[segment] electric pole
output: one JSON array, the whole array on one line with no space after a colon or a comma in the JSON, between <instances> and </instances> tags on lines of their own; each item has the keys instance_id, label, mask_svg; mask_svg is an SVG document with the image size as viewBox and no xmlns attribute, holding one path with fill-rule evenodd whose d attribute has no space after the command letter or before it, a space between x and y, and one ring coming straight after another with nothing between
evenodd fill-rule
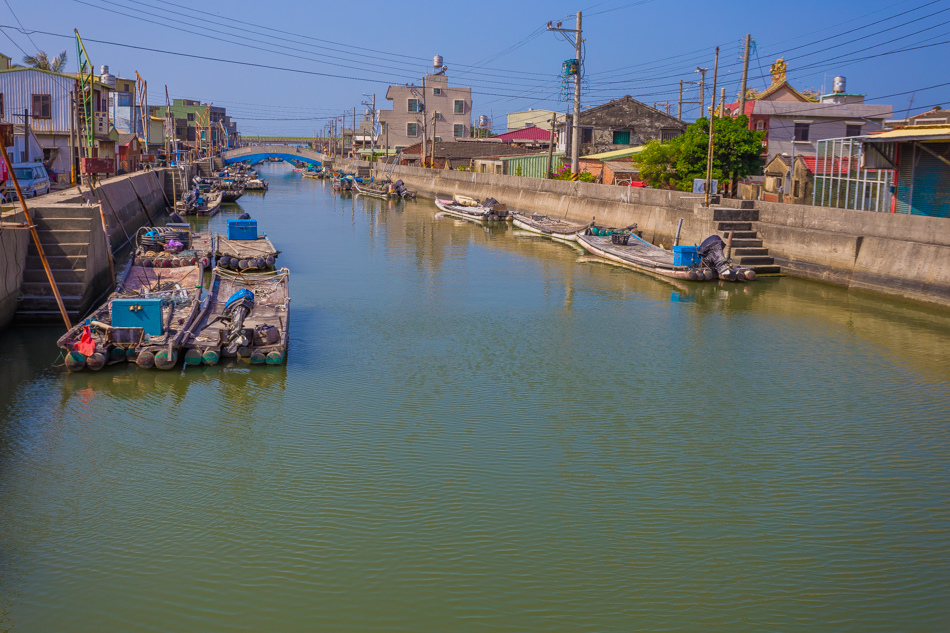
<instances>
[{"instance_id":1,"label":"electric pole","mask_svg":"<svg viewBox=\"0 0 950 633\"><path fill-rule=\"evenodd\" d=\"M432 168L435 168L436 146L436 139L437 125L438 111L433 112L433 125L432 148L432 155L431 162Z\"/></svg>"},{"instance_id":2,"label":"electric pole","mask_svg":"<svg viewBox=\"0 0 950 633\"><path fill-rule=\"evenodd\" d=\"M552 173L552 167L554 143L557 120L557 115L555 114L550 120L551 124L550 133L549 146L547 160L546 177L550 180Z\"/></svg>"},{"instance_id":3,"label":"electric pole","mask_svg":"<svg viewBox=\"0 0 950 633\"><path fill-rule=\"evenodd\" d=\"M748 71L750 58L751 34L747 34L745 42L744 59L742 78L741 82L740 99L739 101L740 105L740 115L745 115L745 107L747 87Z\"/></svg>"},{"instance_id":4,"label":"electric pole","mask_svg":"<svg viewBox=\"0 0 950 633\"><path fill-rule=\"evenodd\" d=\"M556 28L548 24L547 30L574 34L575 56L577 63L577 68L574 77L574 97L571 163L572 175L576 175L578 170L580 143L580 117L581 95L581 80L583 73L583 59L582 12L578 11L576 17L576 29L563 29L560 22Z\"/></svg>"},{"instance_id":5,"label":"electric pole","mask_svg":"<svg viewBox=\"0 0 950 633\"><path fill-rule=\"evenodd\" d=\"M422 79L422 93L421 97L422 107L422 118L423 130L422 143L421 164L422 168L426 166L427 156L427 127L426 123L427 119L427 114L425 106L425 83L426 85L425 76Z\"/></svg>"},{"instance_id":6,"label":"electric pole","mask_svg":"<svg viewBox=\"0 0 950 633\"><path fill-rule=\"evenodd\" d=\"M682 111L683 99L682 101L683 93L683 80L679 80L679 89L677 117L678 119L682 120Z\"/></svg>"},{"instance_id":7,"label":"electric pole","mask_svg":"<svg viewBox=\"0 0 950 633\"><path fill-rule=\"evenodd\" d=\"M706 68L697 67L695 72L698 72L702 75L699 83L699 101L700 109L699 116L701 117L706 116L705 109L705 75L708 69ZM713 100L715 100L715 94L713 94Z\"/></svg>"},{"instance_id":8,"label":"electric pole","mask_svg":"<svg viewBox=\"0 0 950 633\"><path fill-rule=\"evenodd\" d=\"M357 156L356 141L356 107L353 107L353 115L352 122L353 120L352 139L352 153L354 160Z\"/></svg>"},{"instance_id":9,"label":"electric pole","mask_svg":"<svg viewBox=\"0 0 950 633\"><path fill-rule=\"evenodd\" d=\"M713 160L714 138L714 123L716 86L718 74L719 48L717 46L715 57L714 74L712 95L713 103L710 109L709 126L709 142L707 158L707 168L705 192L705 206L707 209L710 205L712 168Z\"/></svg>"}]
</instances>

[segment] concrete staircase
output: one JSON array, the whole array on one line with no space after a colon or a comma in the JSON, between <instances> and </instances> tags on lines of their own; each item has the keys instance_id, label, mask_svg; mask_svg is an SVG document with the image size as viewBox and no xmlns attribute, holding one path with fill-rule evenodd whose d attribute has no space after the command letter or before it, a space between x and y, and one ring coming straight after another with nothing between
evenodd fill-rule
<instances>
[{"instance_id":1,"label":"concrete staircase","mask_svg":"<svg viewBox=\"0 0 950 633\"><path fill-rule=\"evenodd\" d=\"M757 275L772 274L779 274L781 269L769 254L769 249L765 247L754 226L758 220L758 211L753 209L740 209L718 208L714 212L714 220L717 224L716 228L723 240L728 242L728 234L732 234L732 247L731 256L735 264L752 268Z\"/></svg>"},{"instance_id":2,"label":"concrete staircase","mask_svg":"<svg viewBox=\"0 0 950 633\"><path fill-rule=\"evenodd\" d=\"M89 296L87 276L87 262L93 229L101 233L98 207L86 207L78 205L58 205L47 207L34 207L31 212L42 245L67 312L74 323L83 316L94 297ZM32 323L61 323L62 319L52 289L35 245L31 239L28 248L19 304L15 317L16 321Z\"/></svg>"}]
</instances>

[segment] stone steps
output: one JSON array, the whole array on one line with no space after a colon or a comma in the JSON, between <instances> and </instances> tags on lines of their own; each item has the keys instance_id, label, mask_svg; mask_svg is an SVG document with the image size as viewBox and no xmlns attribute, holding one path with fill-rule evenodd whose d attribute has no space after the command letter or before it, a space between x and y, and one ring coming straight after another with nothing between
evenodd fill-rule
<instances>
[{"instance_id":1,"label":"stone steps","mask_svg":"<svg viewBox=\"0 0 950 633\"><path fill-rule=\"evenodd\" d=\"M58 284L74 283L83 281L85 277L85 268L73 268L69 263L63 262L50 262L52 274ZM48 280L46 272L37 256L35 267L24 269L23 283L42 283L47 284ZM82 259L76 263L85 264L85 258L80 258ZM62 264L57 266L53 264Z\"/></svg>"},{"instance_id":2,"label":"stone steps","mask_svg":"<svg viewBox=\"0 0 950 633\"><path fill-rule=\"evenodd\" d=\"M769 254L769 249L764 246L754 225L759 219L758 211L753 208L732 209L719 207L713 210L713 219L717 224L717 229L721 237L728 243L731 234L731 256L735 264L752 268L758 275L773 274L779 274L781 270L780 266L775 265L774 260Z\"/></svg>"},{"instance_id":3,"label":"stone steps","mask_svg":"<svg viewBox=\"0 0 950 633\"><path fill-rule=\"evenodd\" d=\"M53 290L49 283L45 278L45 271L43 271L44 280L36 282L28 282L24 281L21 285L21 294L24 298L29 297L54 297ZM57 271L53 271L54 277L57 281L57 287L61 296L65 299L66 296L76 296L81 297L84 290L85 285L83 281L60 282L57 278Z\"/></svg>"}]
</instances>

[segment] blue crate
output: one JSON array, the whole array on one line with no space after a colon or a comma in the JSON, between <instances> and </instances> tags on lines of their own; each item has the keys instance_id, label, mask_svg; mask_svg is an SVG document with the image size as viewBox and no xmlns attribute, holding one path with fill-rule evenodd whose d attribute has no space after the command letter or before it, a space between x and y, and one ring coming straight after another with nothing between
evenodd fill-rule
<instances>
[{"instance_id":1,"label":"blue crate","mask_svg":"<svg viewBox=\"0 0 950 633\"><path fill-rule=\"evenodd\" d=\"M698 247L694 246L673 246L674 258L674 266L691 266L700 264L700 257L698 253Z\"/></svg>"},{"instance_id":2,"label":"blue crate","mask_svg":"<svg viewBox=\"0 0 950 633\"><path fill-rule=\"evenodd\" d=\"M254 240L258 239L258 229L257 220L253 219L247 220L230 219L228 222L228 239L233 240Z\"/></svg>"},{"instance_id":3,"label":"blue crate","mask_svg":"<svg viewBox=\"0 0 950 633\"><path fill-rule=\"evenodd\" d=\"M111 308L112 312L111 326L118 328L142 327L147 335L159 335L163 334L161 299L155 298L126 298L128 299L113 299Z\"/></svg>"}]
</instances>

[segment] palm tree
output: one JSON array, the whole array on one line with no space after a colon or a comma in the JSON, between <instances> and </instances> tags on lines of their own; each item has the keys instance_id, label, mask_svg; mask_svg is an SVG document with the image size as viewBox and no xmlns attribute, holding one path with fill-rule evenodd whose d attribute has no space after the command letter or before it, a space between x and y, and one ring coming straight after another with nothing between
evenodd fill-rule
<instances>
[{"instance_id":1,"label":"palm tree","mask_svg":"<svg viewBox=\"0 0 950 633\"><path fill-rule=\"evenodd\" d=\"M24 56L22 61L26 66L54 72L62 72L65 68L67 60L67 53L65 50L51 61L50 61L45 51L38 51L36 55L28 55Z\"/></svg>"}]
</instances>

